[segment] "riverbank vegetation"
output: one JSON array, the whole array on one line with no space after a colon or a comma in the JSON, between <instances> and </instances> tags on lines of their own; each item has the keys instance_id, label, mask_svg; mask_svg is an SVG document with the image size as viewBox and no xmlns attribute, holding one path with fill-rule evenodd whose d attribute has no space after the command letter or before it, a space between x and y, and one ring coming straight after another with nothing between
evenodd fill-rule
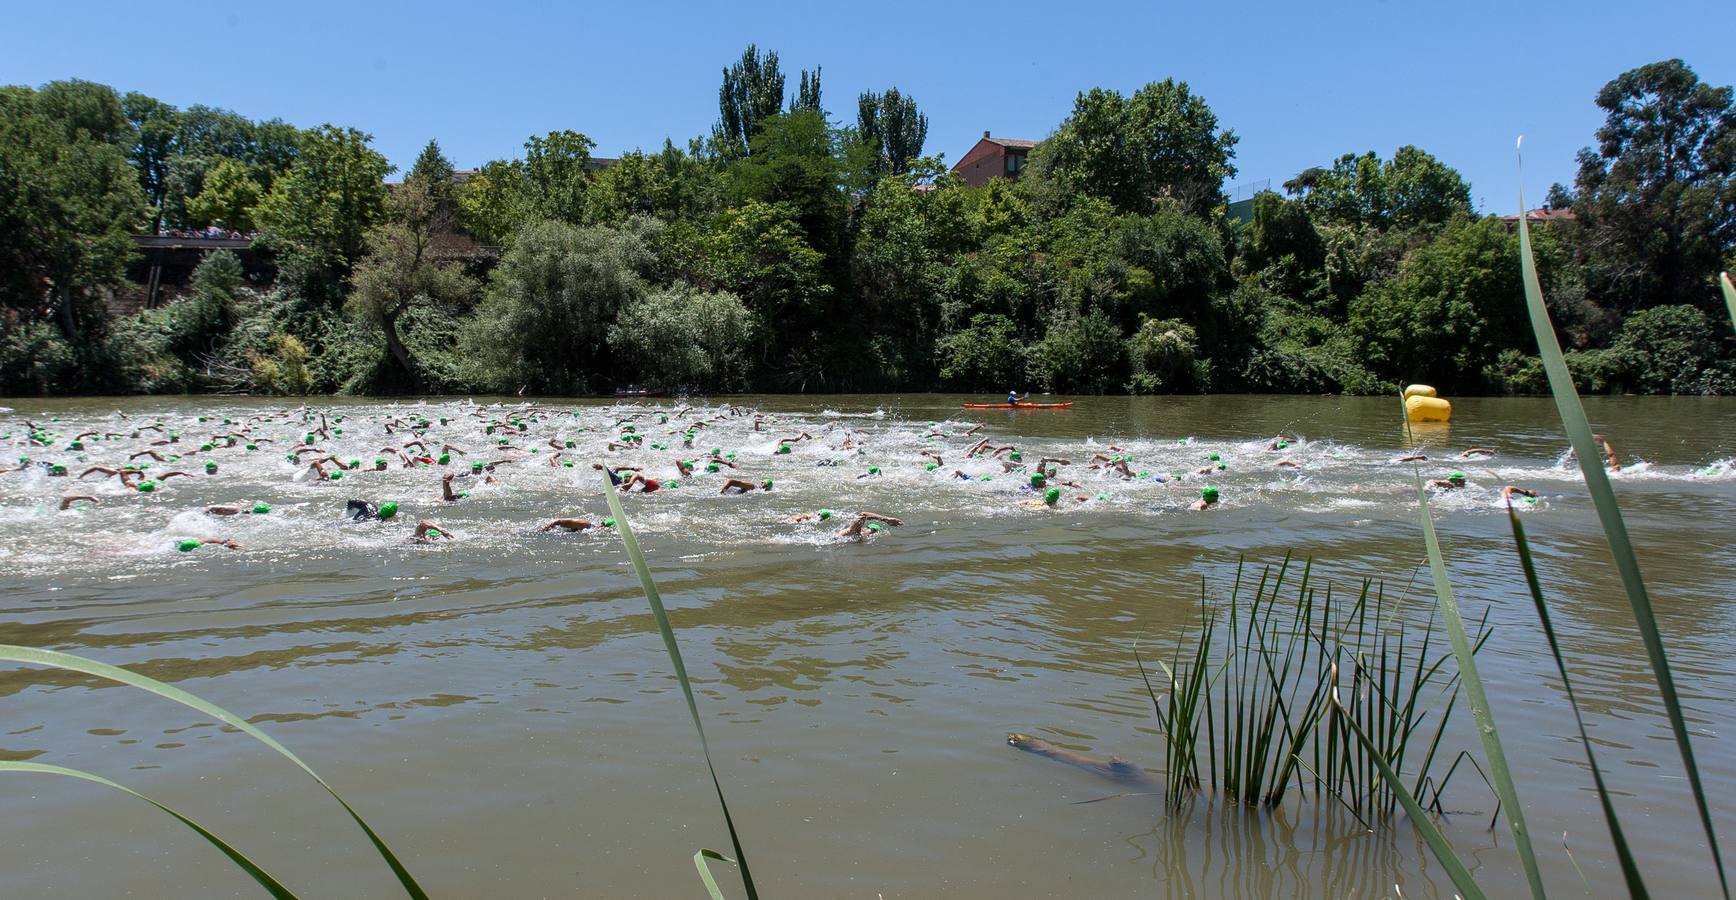
<instances>
[{"instance_id":1,"label":"riverbank vegetation","mask_svg":"<svg viewBox=\"0 0 1736 900\"><path fill-rule=\"evenodd\" d=\"M847 115L828 105L818 67L788 90L777 55L751 48L724 71L717 122L708 135L603 161L576 129L529 137L519 155L458 174L433 140L401 180L362 130L328 124L308 129L197 105L185 109L82 80L0 90L0 394L225 391L277 393L595 392L630 383L700 391L1044 390L1067 393L1244 391L1377 393L1416 379L1456 393L1542 393L1545 375L1525 327L1515 223L1473 211L1469 184L1450 165L1417 146L1342 155L1232 209L1222 185L1236 176L1237 136L1185 82L1156 81L1128 95L1098 87L1078 94L1072 113L1032 150L1019 178L968 186L934 154L917 100L892 88L860 94ZM1567 345L1567 367L1583 391L1736 393L1736 352L1728 338L1716 275L1736 262L1736 100L1674 59L1623 72L1594 95L1607 119L1580 155L1575 185L1552 188L1535 236L1539 275ZM133 234L206 231L250 239L270 278L247 274L232 254L213 252L173 303L128 314L112 299L136 253Z\"/></svg>"}]
</instances>

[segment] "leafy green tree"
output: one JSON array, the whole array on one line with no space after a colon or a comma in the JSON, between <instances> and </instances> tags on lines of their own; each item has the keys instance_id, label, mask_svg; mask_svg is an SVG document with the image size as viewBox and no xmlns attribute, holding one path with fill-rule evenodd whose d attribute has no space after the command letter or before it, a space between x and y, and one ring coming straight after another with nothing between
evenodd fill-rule
<instances>
[{"instance_id":1,"label":"leafy green tree","mask_svg":"<svg viewBox=\"0 0 1736 900\"><path fill-rule=\"evenodd\" d=\"M1181 391L1197 385L1199 379L1195 371L1195 363L1198 352L1198 335L1193 327L1177 319L1151 319L1147 318L1127 342L1127 354L1133 371L1127 389L1134 394L1146 394Z\"/></svg>"},{"instance_id":2,"label":"leafy green tree","mask_svg":"<svg viewBox=\"0 0 1736 900\"><path fill-rule=\"evenodd\" d=\"M158 309L145 310L118 324L109 347L125 387L150 393L170 392L185 393L205 386L201 373L207 370L236 325L244 272L238 257L227 250L208 254L195 269L187 296Z\"/></svg>"},{"instance_id":3,"label":"leafy green tree","mask_svg":"<svg viewBox=\"0 0 1736 900\"><path fill-rule=\"evenodd\" d=\"M720 119L713 129L712 141L715 152L726 159L739 159L749 154L751 140L764 122L777 116L783 107L785 83L775 50L760 55L755 45L749 44L740 60L723 70L723 80L719 92Z\"/></svg>"},{"instance_id":4,"label":"leafy green tree","mask_svg":"<svg viewBox=\"0 0 1736 900\"><path fill-rule=\"evenodd\" d=\"M1377 375L1392 382L1424 381L1446 390L1477 391L1488 385L1500 351L1526 329L1517 242L1498 219L1473 220L1462 218L1451 221L1437 238L1405 257L1398 278L1370 289L1351 304L1348 327L1358 347L1358 355Z\"/></svg>"},{"instance_id":5,"label":"leafy green tree","mask_svg":"<svg viewBox=\"0 0 1736 900\"><path fill-rule=\"evenodd\" d=\"M1719 365L1719 330L1708 316L1697 307L1685 305L1655 307L1634 313L1623 322L1620 333L1609 349L1625 371L1623 380L1628 388L1639 392L1676 394L1729 393L1736 388L1736 366Z\"/></svg>"},{"instance_id":6,"label":"leafy green tree","mask_svg":"<svg viewBox=\"0 0 1736 900\"><path fill-rule=\"evenodd\" d=\"M752 141L752 155L731 165L725 173L732 191L741 201L784 205L795 211L809 245L833 260L842 244L846 210L845 179L851 164L846 153L854 144L827 123L820 113L810 110L800 110L766 121Z\"/></svg>"},{"instance_id":7,"label":"leafy green tree","mask_svg":"<svg viewBox=\"0 0 1736 900\"><path fill-rule=\"evenodd\" d=\"M1221 202L1221 184L1237 172L1231 161L1238 138L1229 130L1219 130L1217 118L1203 98L1193 94L1186 83L1168 79L1146 85L1128 98L1113 90L1098 88L1077 95L1071 116L1032 154L1032 173L1068 194L1100 198L1126 212L1146 213L1161 199L1173 200L1190 213L1205 213Z\"/></svg>"},{"instance_id":8,"label":"leafy green tree","mask_svg":"<svg viewBox=\"0 0 1736 900\"><path fill-rule=\"evenodd\" d=\"M1062 393L1086 393L1101 394L1121 385L1126 380L1125 347L1121 331L1109 317L1097 310L1082 316L1061 318L1051 322L1043 338L1030 348L1028 355L1028 373L1044 390Z\"/></svg>"},{"instance_id":9,"label":"leafy green tree","mask_svg":"<svg viewBox=\"0 0 1736 900\"><path fill-rule=\"evenodd\" d=\"M791 99L789 111L809 110L816 112L823 112L821 104L821 68L817 67L811 74L805 69L801 71L798 92Z\"/></svg>"},{"instance_id":10,"label":"leafy green tree","mask_svg":"<svg viewBox=\"0 0 1736 900\"><path fill-rule=\"evenodd\" d=\"M471 174L456 193L462 226L486 243L503 246L508 245L525 220L521 173L517 163L497 160L486 164L479 170Z\"/></svg>"},{"instance_id":11,"label":"leafy green tree","mask_svg":"<svg viewBox=\"0 0 1736 900\"><path fill-rule=\"evenodd\" d=\"M37 93L36 103L41 114L62 127L70 141L84 140L113 145L129 151L135 142L133 127L116 92L109 86L79 79L45 83Z\"/></svg>"},{"instance_id":12,"label":"leafy green tree","mask_svg":"<svg viewBox=\"0 0 1736 900\"><path fill-rule=\"evenodd\" d=\"M553 131L543 137L532 136L525 143L526 156L520 167L524 212L530 217L561 220L576 225L586 221L586 196L590 181L592 141L583 134L569 130Z\"/></svg>"},{"instance_id":13,"label":"leafy green tree","mask_svg":"<svg viewBox=\"0 0 1736 900\"><path fill-rule=\"evenodd\" d=\"M882 93L864 92L859 98L857 133L860 139L877 154L877 171L883 174L902 175L909 171L912 162L920 158L928 130L928 118L919 111L914 98L903 95L895 86Z\"/></svg>"},{"instance_id":14,"label":"leafy green tree","mask_svg":"<svg viewBox=\"0 0 1736 900\"><path fill-rule=\"evenodd\" d=\"M757 326L754 316L737 296L727 292L704 292L682 282L665 288L651 290L623 305L607 340L624 368L636 373L641 383L704 390L736 391L747 387Z\"/></svg>"},{"instance_id":15,"label":"leafy green tree","mask_svg":"<svg viewBox=\"0 0 1736 900\"><path fill-rule=\"evenodd\" d=\"M1012 320L1003 315L983 313L973 316L968 327L945 336L938 341L935 348L941 379L954 388L967 391L1014 390L1026 371L1026 348L1020 339L1018 328Z\"/></svg>"},{"instance_id":16,"label":"leafy green tree","mask_svg":"<svg viewBox=\"0 0 1736 900\"><path fill-rule=\"evenodd\" d=\"M603 352L609 331L622 310L645 293L643 274L653 266L653 234L639 222L624 228L580 228L562 221L542 220L525 225L490 276L483 300L464 339L467 355L479 367L479 379L487 388L515 391L523 387L542 393L582 393L613 380L609 358Z\"/></svg>"},{"instance_id":17,"label":"leafy green tree","mask_svg":"<svg viewBox=\"0 0 1736 900\"><path fill-rule=\"evenodd\" d=\"M0 88L0 302L28 323L53 316L66 340L76 349L85 332L98 337L108 317L98 292L121 281L126 261L135 253L132 235L148 221L148 204L125 150L88 123L89 106L102 107L87 89L65 90L50 104L29 88ZM61 114L73 114L82 125L54 118Z\"/></svg>"},{"instance_id":18,"label":"leafy green tree","mask_svg":"<svg viewBox=\"0 0 1736 900\"><path fill-rule=\"evenodd\" d=\"M384 179L395 167L370 146L371 136L358 130L326 124L305 134L295 163L276 183L254 212L266 246L295 258L301 273L299 287L305 295L317 295L335 302L339 285L365 251L366 234L385 215L387 195Z\"/></svg>"},{"instance_id":19,"label":"leafy green tree","mask_svg":"<svg viewBox=\"0 0 1736 900\"><path fill-rule=\"evenodd\" d=\"M354 269L348 309L363 322L379 328L385 339L388 367L375 378L374 392L419 392L425 383L422 370L400 333L400 320L419 302L452 309L468 307L478 287L458 262L442 258L436 240L451 230L451 207L441 201L440 185L450 186L450 176L440 182L437 164L430 164L421 172L410 175L391 195L387 220L370 231L367 237L369 253Z\"/></svg>"},{"instance_id":20,"label":"leafy green tree","mask_svg":"<svg viewBox=\"0 0 1736 900\"><path fill-rule=\"evenodd\" d=\"M256 231L253 215L263 196L263 190L252 174L252 167L232 159L220 159L215 168L205 175L200 193L186 202L187 223L200 225L218 222L224 227L244 233Z\"/></svg>"},{"instance_id":21,"label":"leafy green tree","mask_svg":"<svg viewBox=\"0 0 1736 900\"><path fill-rule=\"evenodd\" d=\"M720 214L703 243L707 274L713 283L739 296L759 320L776 326L762 329L757 366L774 368L774 377L783 378L800 368L794 357L810 355L817 342L816 330L823 320L834 289L826 273L826 259L808 243L799 222L796 209L787 204L750 201Z\"/></svg>"},{"instance_id":22,"label":"leafy green tree","mask_svg":"<svg viewBox=\"0 0 1736 900\"><path fill-rule=\"evenodd\" d=\"M1442 226L1455 215L1471 213L1470 190L1458 172L1421 149L1408 145L1397 149L1392 160L1383 162L1373 151L1361 156L1346 154L1312 180L1312 187L1301 201L1318 223L1337 225L1363 226L1377 229L1431 227Z\"/></svg>"},{"instance_id":23,"label":"leafy green tree","mask_svg":"<svg viewBox=\"0 0 1736 900\"><path fill-rule=\"evenodd\" d=\"M435 212L443 218L441 224L447 227L452 227L456 200L456 189L454 183L455 168L450 160L445 156L436 140L431 139L419 154L406 178L406 182L413 178L419 179L430 201L434 204Z\"/></svg>"},{"instance_id":24,"label":"leafy green tree","mask_svg":"<svg viewBox=\"0 0 1736 900\"><path fill-rule=\"evenodd\" d=\"M136 142L130 154L130 160L138 171L139 181L154 211L151 229L153 233L160 233L163 217L162 208L167 194L170 163L177 151L175 139L179 124L179 113L174 106L138 92L130 92L122 98L123 110L136 135Z\"/></svg>"},{"instance_id":25,"label":"leafy green tree","mask_svg":"<svg viewBox=\"0 0 1736 900\"><path fill-rule=\"evenodd\" d=\"M1736 241L1736 101L1731 88L1707 85L1681 60L1673 59L1642 66L1619 75L1600 90L1595 101L1607 118L1596 134L1597 146L1581 150L1574 212L1588 234L1593 290L1607 303L1623 311L1651 305L1695 303L1715 310L1718 291L1712 282L1723 256Z\"/></svg>"}]
</instances>

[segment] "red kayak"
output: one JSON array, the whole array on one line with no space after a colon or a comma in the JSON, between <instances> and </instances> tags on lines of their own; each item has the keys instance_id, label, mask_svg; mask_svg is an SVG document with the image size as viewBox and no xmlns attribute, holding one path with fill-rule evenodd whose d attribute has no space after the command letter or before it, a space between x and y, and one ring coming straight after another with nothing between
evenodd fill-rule
<instances>
[{"instance_id":1,"label":"red kayak","mask_svg":"<svg viewBox=\"0 0 1736 900\"><path fill-rule=\"evenodd\" d=\"M1069 409L1074 403L1070 401L1061 403L1029 403L1023 402L1016 404L999 403L995 404L963 404L963 408L970 409Z\"/></svg>"}]
</instances>

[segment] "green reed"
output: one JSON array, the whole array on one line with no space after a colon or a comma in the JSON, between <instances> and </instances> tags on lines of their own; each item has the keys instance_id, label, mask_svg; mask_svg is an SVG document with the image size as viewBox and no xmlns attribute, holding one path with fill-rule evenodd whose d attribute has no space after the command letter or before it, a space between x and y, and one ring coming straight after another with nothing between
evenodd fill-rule
<instances>
[{"instance_id":1,"label":"green reed","mask_svg":"<svg viewBox=\"0 0 1736 900\"><path fill-rule=\"evenodd\" d=\"M1178 642L1169 662L1158 661L1166 679L1162 699L1136 654L1164 741L1167 803L1174 809L1205 792L1248 806L1275 807L1294 789L1332 797L1363 822L1391 817L1399 802L1398 794L1436 807L1452 772L1433 778L1445 722L1458 696L1459 676L1443 666L1451 654L1437 650L1433 610L1419 641L1395 620L1398 603L1388 605L1382 587L1367 580L1349 601L1314 583L1310 565L1303 565L1290 601L1291 560L1268 568L1250 586L1240 565L1226 602L1213 609L1202 579L1200 632L1190 643ZM1414 779L1401 790L1380 779L1376 756L1398 769L1414 768ZM1366 746L1353 737L1358 727L1372 738ZM1354 702L1340 706L1331 699L1339 691ZM1485 623L1474 646L1479 650L1489 634Z\"/></svg>"}]
</instances>

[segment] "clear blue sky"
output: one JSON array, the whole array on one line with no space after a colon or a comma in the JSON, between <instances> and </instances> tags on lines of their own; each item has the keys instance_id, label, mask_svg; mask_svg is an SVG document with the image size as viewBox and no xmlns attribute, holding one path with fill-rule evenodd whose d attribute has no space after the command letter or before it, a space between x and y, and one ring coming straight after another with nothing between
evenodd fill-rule
<instances>
[{"instance_id":1,"label":"clear blue sky","mask_svg":"<svg viewBox=\"0 0 1736 900\"><path fill-rule=\"evenodd\" d=\"M1204 2L1034 3L560 3L493 2L350 3L12 3L0 33L0 83L32 84L75 76L145 92L181 106L199 102L309 127L326 121L362 128L401 167L433 136L461 168L518 155L525 136L567 127L592 136L602 156L705 133L716 119L719 73L750 41L779 52L793 91L799 68L823 65L825 106L853 122L856 94L895 85L915 97L931 119L928 149L956 161L987 128L1001 136L1041 138L1068 114L1075 92L1098 85L1129 91L1166 76L1186 80L1239 136L1237 182L1271 177L1274 183L1339 154L1418 144L1465 173L1480 209L1504 213L1516 208L1513 137L1526 134L1527 196L1535 206L1552 180L1572 181L1573 157L1601 121L1591 99L1603 83L1628 68L1664 58L1683 57L1707 82L1736 83L1736 56L1729 43L1736 17L1729 0L1462 3L1345 0L1314 4Z\"/></svg>"}]
</instances>

